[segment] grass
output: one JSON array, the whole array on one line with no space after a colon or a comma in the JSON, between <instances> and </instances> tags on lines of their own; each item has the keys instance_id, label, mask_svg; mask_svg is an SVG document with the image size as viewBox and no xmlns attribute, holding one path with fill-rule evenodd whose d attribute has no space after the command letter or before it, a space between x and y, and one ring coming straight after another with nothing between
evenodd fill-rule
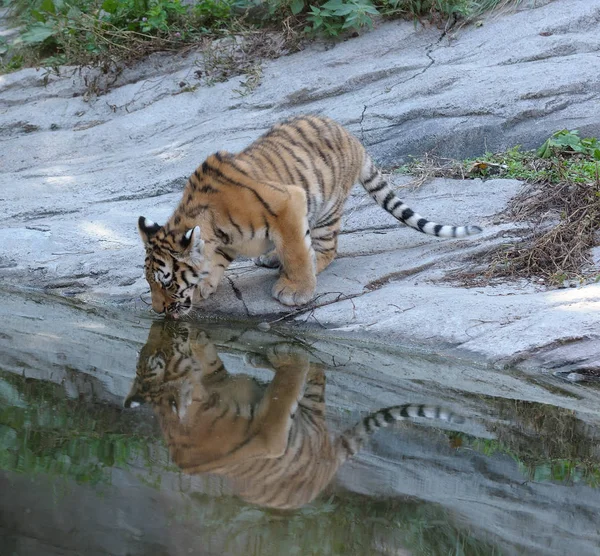
<instances>
[{"instance_id":1,"label":"grass","mask_svg":"<svg viewBox=\"0 0 600 556\"><path fill-rule=\"evenodd\" d=\"M33 478L44 477L51 481L55 490L75 488L73 484L93 485L99 495L110 497L112 492L101 487L111 484L113 471L118 468L133 473L141 483L174 496L178 488L182 495L174 507L179 511L169 519L184 524L193 523L199 534L218 540L225 539L230 553L247 553L249 538L260 544L262 554L350 554L375 553L373 542L384 547L408 546L414 554L454 554L485 555L494 553L494 546L484 541L441 506L403 499L380 499L342 491L327 498L323 497L296 512L282 513L248 505L233 497L204 494L186 481L176 482L160 480L178 472L169 462L166 449L154 422L147 423L147 416L90 400L66 398L62 385L27 378L0 371L0 469L9 475L17 473Z\"/></svg>"},{"instance_id":2,"label":"grass","mask_svg":"<svg viewBox=\"0 0 600 556\"><path fill-rule=\"evenodd\" d=\"M483 439L456 432L453 441L457 446L473 449L487 456L497 453L509 455L516 461L522 473L531 481L570 484L580 483L595 488L600 488L600 463L597 449L598 431L577 418L576 414L571 410L545 404L520 400L494 399L494 406L503 422L490 427L490 431L497 436L493 439ZM512 423L507 427L506 422Z\"/></svg>"},{"instance_id":3,"label":"grass","mask_svg":"<svg viewBox=\"0 0 600 556\"><path fill-rule=\"evenodd\" d=\"M432 177L470 178L481 177L485 178L496 177L520 179L526 183L525 189L515 198L504 216L509 221L527 223L528 227L523 237L494 249L485 256L482 267L461 274L459 279L472 284L486 283L495 278L537 278L552 285L560 285L566 280L597 280L598 273L590 267L590 249L597 245L596 232L600 227L600 178L599 174L600 146L596 138L581 138L577 130L562 130L555 133L537 150L529 151L517 147L501 153L487 153L481 158L462 161L443 160L427 157L398 168L397 172L415 174L417 183L421 183Z\"/></svg>"},{"instance_id":4,"label":"grass","mask_svg":"<svg viewBox=\"0 0 600 556\"><path fill-rule=\"evenodd\" d=\"M126 415L118 408L96 403L92 405L84 400L66 398L62 386L25 378L0 371L0 469L32 475L44 474L59 478L72 478L78 483L96 484L110 482L112 469L116 467L128 467L132 462L142 460L149 469L156 460L158 431L145 424L141 425L130 415ZM161 459L167 461L166 450Z\"/></svg>"},{"instance_id":5,"label":"grass","mask_svg":"<svg viewBox=\"0 0 600 556\"><path fill-rule=\"evenodd\" d=\"M131 64L156 51L183 52L204 44L206 39L213 40L225 37L243 37L261 32L275 32L283 37L281 53L300 48L304 40L316 36L345 37L363 29L372 28L376 18L401 18L422 21L426 19L447 26L459 20L468 21L493 8L519 4L520 0L205 0L188 3L181 0L2 0L13 26L19 30L12 41L0 41L0 74L31 66L56 67L66 65L99 67L105 72L113 71L125 64Z\"/></svg>"}]
</instances>

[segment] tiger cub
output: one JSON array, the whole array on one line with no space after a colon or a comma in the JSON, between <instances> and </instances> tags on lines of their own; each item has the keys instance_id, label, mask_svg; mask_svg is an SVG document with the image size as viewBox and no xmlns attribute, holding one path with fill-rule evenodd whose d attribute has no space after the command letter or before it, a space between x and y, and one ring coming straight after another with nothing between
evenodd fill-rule
<instances>
[{"instance_id":1,"label":"tiger cub","mask_svg":"<svg viewBox=\"0 0 600 556\"><path fill-rule=\"evenodd\" d=\"M325 419L325 375L321 367L310 363L307 355L281 343L270 349L266 357L255 356L249 364L275 370L275 377L266 387L248 375L229 375L213 344L203 332L199 333L185 325L176 328L175 323L154 322L138 361L136 379L124 403L125 407L135 407L144 403L150 403L158 418L173 462L188 474L209 473L224 476L231 481L233 492L251 504L280 509L298 508L310 502L327 487L339 467L358 451L368 435L394 422L422 417L456 423L463 422L460 417L436 407L409 404L383 409L367 416L354 427L332 440Z\"/></svg>"},{"instance_id":2,"label":"tiger cub","mask_svg":"<svg viewBox=\"0 0 600 556\"><path fill-rule=\"evenodd\" d=\"M165 225L161 226L141 216L138 221L138 229L146 249L145 274L151 290L152 306L155 311L177 317L190 311L195 289L204 299L214 292L226 269L238 254L256 257L259 266L280 267L280 275L272 290L272 295L284 305L303 305L313 298L316 288L316 275L327 267L336 256L339 231L344 204L353 185L358 180L379 205L401 222L421 232L441 237L465 237L482 231L478 226L453 226L436 224L417 214L396 196L359 141L342 126L329 118L317 116L300 116L278 124L240 153L217 152L209 156L188 179L181 201Z\"/></svg>"}]
</instances>

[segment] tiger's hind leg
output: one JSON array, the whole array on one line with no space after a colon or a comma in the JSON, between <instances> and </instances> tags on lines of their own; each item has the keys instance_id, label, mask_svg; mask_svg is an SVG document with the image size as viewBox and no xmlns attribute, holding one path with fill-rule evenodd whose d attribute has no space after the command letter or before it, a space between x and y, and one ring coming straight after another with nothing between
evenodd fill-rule
<instances>
[{"instance_id":1,"label":"tiger's hind leg","mask_svg":"<svg viewBox=\"0 0 600 556\"><path fill-rule=\"evenodd\" d=\"M280 267L280 261L275 250L274 249L254 259L254 263L258 266L272 269Z\"/></svg>"},{"instance_id":2,"label":"tiger's hind leg","mask_svg":"<svg viewBox=\"0 0 600 556\"><path fill-rule=\"evenodd\" d=\"M338 214L328 215L326 220L317 223L311 230L311 237L312 245L316 255L316 274L320 273L333 261L337 254L338 238L341 221L341 210Z\"/></svg>"}]
</instances>

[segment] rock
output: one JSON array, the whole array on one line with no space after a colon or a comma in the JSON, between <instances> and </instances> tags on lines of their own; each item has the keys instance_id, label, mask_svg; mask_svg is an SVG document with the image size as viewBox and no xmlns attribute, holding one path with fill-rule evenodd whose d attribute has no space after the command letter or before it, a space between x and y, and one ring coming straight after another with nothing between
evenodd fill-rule
<instances>
[{"instance_id":1,"label":"rock","mask_svg":"<svg viewBox=\"0 0 600 556\"><path fill-rule=\"evenodd\" d=\"M443 37L438 29L416 27L410 22L387 22L372 32L325 49L317 44L300 53L263 63L261 86L240 97L240 77L206 87L179 87L198 71L194 56L153 55L145 64L122 72L110 93L97 97L85 95L84 74L64 67L57 77L32 68L2 76L0 83L0 161L3 171L0 181L0 278L6 283L43 289L94 303L118 302L138 311L147 286L142 276L143 249L135 228L140 213L161 223L174 209L186 178L207 155L218 148L235 151L247 145L276 121L301 112L325 113L349 127L382 165L398 165L410 155L433 151L436 155L466 157L519 144L534 148L556 129L577 127L583 136L600 134L596 96L600 85L599 36L600 1L565 0L484 20L484 25L460 27ZM566 337L596 337L600 318L600 289L593 284L567 291L573 299L531 283L464 289L448 281L470 256L477 258L516 226L497 217L521 185L513 180L434 181L416 190L408 188L400 195L422 215L448 223L483 224L484 234L462 241L441 241L402 228L357 188L347 204L338 260L319 277L319 308L288 316L336 329L337 333L395 342L401 339L458 346L493 362L517 362ZM216 294L198 308L199 315L255 316L268 323L291 312L271 299L269 289L276 274L241 260L233 265ZM406 184L406 178L391 176L395 186Z\"/></svg>"}]
</instances>

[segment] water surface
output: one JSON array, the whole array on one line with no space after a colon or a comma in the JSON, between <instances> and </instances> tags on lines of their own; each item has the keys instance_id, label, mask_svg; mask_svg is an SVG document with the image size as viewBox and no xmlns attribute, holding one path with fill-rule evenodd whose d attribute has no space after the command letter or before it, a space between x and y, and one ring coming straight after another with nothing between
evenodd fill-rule
<instances>
[{"instance_id":1,"label":"water surface","mask_svg":"<svg viewBox=\"0 0 600 556\"><path fill-rule=\"evenodd\" d=\"M442 356L318 338L285 329L262 333L252 324L154 322L149 318L10 292L0 323L0 553L21 555L70 554L216 554L248 555L313 554L583 554L600 554L600 459L597 391L545 377L522 376L509 370L494 383L495 371ZM369 422L368 415L408 403L442 407L441 419L419 418L387 425L384 412Z\"/></svg>"}]
</instances>

